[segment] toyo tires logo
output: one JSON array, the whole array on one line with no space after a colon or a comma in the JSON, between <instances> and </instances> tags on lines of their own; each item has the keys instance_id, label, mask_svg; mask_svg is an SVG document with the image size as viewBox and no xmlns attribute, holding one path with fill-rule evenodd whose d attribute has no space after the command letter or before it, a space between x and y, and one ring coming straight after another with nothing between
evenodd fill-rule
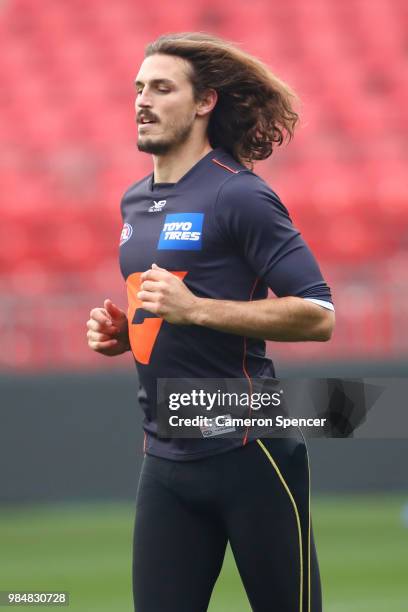
<instances>
[{"instance_id":1,"label":"toyo tires logo","mask_svg":"<svg viewBox=\"0 0 408 612\"><path fill-rule=\"evenodd\" d=\"M201 250L202 246L201 241L204 213L176 213L166 215L165 221L159 239L157 250Z\"/></svg>"}]
</instances>

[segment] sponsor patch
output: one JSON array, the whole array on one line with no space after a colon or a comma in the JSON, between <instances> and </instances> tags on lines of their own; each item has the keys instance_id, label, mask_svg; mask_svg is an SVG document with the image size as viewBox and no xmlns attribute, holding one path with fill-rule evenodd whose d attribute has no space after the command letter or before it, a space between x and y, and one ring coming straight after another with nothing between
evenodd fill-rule
<instances>
[{"instance_id":1,"label":"sponsor patch","mask_svg":"<svg viewBox=\"0 0 408 612\"><path fill-rule=\"evenodd\" d=\"M235 426L219 425L216 424L216 420L213 418L208 418L208 425L200 426L201 433L204 438L212 437L229 433L235 432L236 430ZM231 415L227 414L228 415L223 415L218 418L228 421L231 420Z\"/></svg>"},{"instance_id":2,"label":"sponsor patch","mask_svg":"<svg viewBox=\"0 0 408 612\"><path fill-rule=\"evenodd\" d=\"M132 237L133 230L132 226L128 223L124 223L121 233L120 240L120 246L121 246L130 239L131 235Z\"/></svg>"},{"instance_id":3,"label":"sponsor patch","mask_svg":"<svg viewBox=\"0 0 408 612\"><path fill-rule=\"evenodd\" d=\"M202 246L201 238L204 213L175 213L166 215L165 221L160 236L157 249L161 250L201 250Z\"/></svg>"}]
</instances>

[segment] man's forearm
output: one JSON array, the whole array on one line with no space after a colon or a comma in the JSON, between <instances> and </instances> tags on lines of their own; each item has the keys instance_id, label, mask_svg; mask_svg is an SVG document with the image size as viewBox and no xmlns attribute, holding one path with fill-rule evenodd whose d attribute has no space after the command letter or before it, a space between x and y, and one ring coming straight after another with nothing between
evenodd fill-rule
<instances>
[{"instance_id":1,"label":"man's forearm","mask_svg":"<svg viewBox=\"0 0 408 612\"><path fill-rule=\"evenodd\" d=\"M191 322L195 324L221 331L250 337L276 341L326 341L330 339L334 324L334 313L302 298L294 297L283 297L285 298L266 299L244 302L199 298L197 300Z\"/></svg>"}]
</instances>

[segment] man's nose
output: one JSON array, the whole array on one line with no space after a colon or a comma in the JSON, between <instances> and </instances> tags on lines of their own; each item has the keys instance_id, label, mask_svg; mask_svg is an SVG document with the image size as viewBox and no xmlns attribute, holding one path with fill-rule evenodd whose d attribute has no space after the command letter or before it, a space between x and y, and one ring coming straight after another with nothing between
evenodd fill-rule
<instances>
[{"instance_id":1,"label":"man's nose","mask_svg":"<svg viewBox=\"0 0 408 612\"><path fill-rule=\"evenodd\" d=\"M137 95L136 100L136 107L143 108L152 106L150 95L143 90L144 91Z\"/></svg>"}]
</instances>

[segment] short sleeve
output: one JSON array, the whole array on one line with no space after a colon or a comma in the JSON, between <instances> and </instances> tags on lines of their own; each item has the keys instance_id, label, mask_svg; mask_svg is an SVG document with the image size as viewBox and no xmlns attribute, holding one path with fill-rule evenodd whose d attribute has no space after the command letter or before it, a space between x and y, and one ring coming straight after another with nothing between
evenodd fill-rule
<instances>
[{"instance_id":1,"label":"short sleeve","mask_svg":"<svg viewBox=\"0 0 408 612\"><path fill-rule=\"evenodd\" d=\"M278 297L293 296L318 299L327 302L332 302L331 292L323 278L317 261L298 230L293 224L286 208L278 197L262 179L249 172L243 172L228 179L221 188L215 206L215 216L225 240L229 241L238 250L257 276L261 278Z\"/></svg>"}]
</instances>

